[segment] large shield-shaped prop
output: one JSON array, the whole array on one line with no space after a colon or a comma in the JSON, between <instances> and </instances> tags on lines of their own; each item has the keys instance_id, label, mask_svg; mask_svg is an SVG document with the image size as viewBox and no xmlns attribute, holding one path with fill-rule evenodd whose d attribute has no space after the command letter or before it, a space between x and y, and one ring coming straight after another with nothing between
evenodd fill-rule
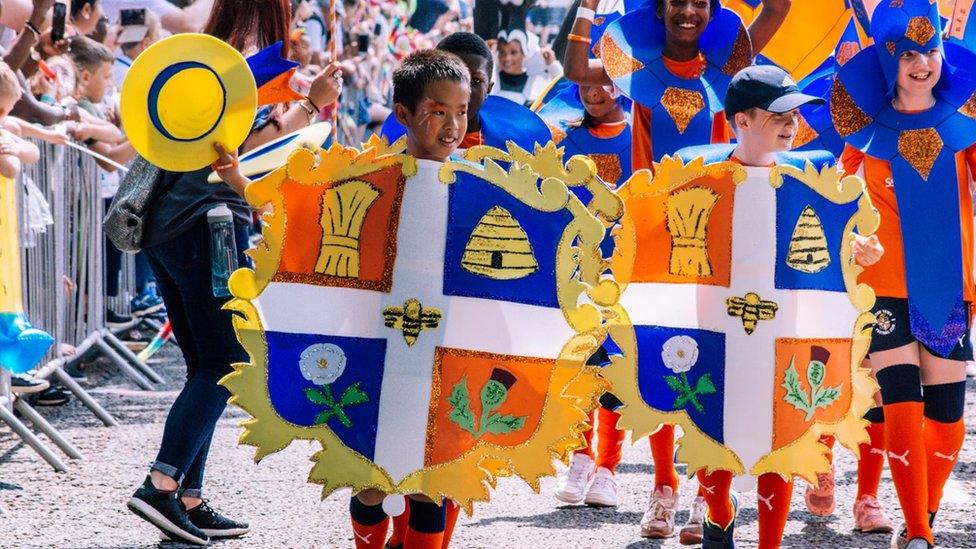
<instances>
[{"instance_id":1,"label":"large shield-shaped prop","mask_svg":"<svg viewBox=\"0 0 976 549\"><path fill-rule=\"evenodd\" d=\"M586 415L606 386L595 369L583 364L606 334L608 317L619 315L617 284L600 278L606 267L598 249L606 228L565 185L596 182L592 162L577 161L573 175L562 166L560 152L552 146L535 151L480 149L481 161L426 162L399 153L403 147L375 140L359 149L341 147L292 153L286 165L249 186L245 197L255 208L270 206L263 240L254 253L255 270L241 269L231 278L237 332L252 360L224 379L234 402L250 413L241 442L258 447L257 460L301 438L321 443L308 479L323 486L323 497L342 487L451 498L469 509L474 501L487 500L496 477L515 474L537 489L539 477L554 474L551 458L581 447ZM598 198L619 212L619 200L607 190Z\"/></svg>"},{"instance_id":2,"label":"large shield-shaped prop","mask_svg":"<svg viewBox=\"0 0 976 549\"><path fill-rule=\"evenodd\" d=\"M636 437L656 430L660 424L679 425L683 431L677 460L689 465L688 472L721 470L754 475L770 472L811 478L829 468L819 436L833 433L852 450L866 438L862 414L871 406L875 384L860 366L869 344L873 290L855 281L860 269L851 260L852 231L870 235L879 223L860 178L844 175L834 168L795 167L747 168L732 162L705 164L701 157L686 164L678 157L657 163L654 177L642 170L618 191L626 206L617 240L612 270L625 287L621 301L630 318L626 326L614 327L612 334L625 354L605 370L623 404L621 427L634 429Z\"/></svg>"}]
</instances>

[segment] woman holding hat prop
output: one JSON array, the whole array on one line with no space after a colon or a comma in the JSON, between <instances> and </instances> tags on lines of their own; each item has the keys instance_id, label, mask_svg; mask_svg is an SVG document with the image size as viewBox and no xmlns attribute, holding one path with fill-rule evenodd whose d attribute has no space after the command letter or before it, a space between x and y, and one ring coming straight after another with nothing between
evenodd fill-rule
<instances>
[{"instance_id":1,"label":"woman holding hat prop","mask_svg":"<svg viewBox=\"0 0 976 549\"><path fill-rule=\"evenodd\" d=\"M731 134L720 101L731 78L737 70L751 63L752 52L758 52L766 45L786 18L793 0L763 0L763 11L746 32L737 16L721 7L719 0L657 0L627 14L609 26L600 45L600 58L590 59L592 25L599 0L582 0L566 47L565 74L568 79L581 85L617 86L634 101L632 113L632 170L653 169L653 162L684 147L730 141ZM649 438L655 470L655 487L641 524L642 537L665 538L674 534L674 519L678 497L678 475L674 465L674 426L664 425ZM642 68L630 73L611 67L612 79L604 63L619 59L606 46L610 41L634 41L630 48ZM692 117L685 119L673 113L688 112L676 100L675 109L670 106L665 91L671 88L682 90L683 96L696 95L701 98L701 109ZM699 538L701 530L700 513L693 513L695 520L682 529L682 538L692 542ZM708 94L709 89L722 91Z\"/></svg>"},{"instance_id":2,"label":"woman holding hat prop","mask_svg":"<svg viewBox=\"0 0 976 549\"><path fill-rule=\"evenodd\" d=\"M214 428L231 395L218 381L232 370L230 364L248 359L234 332L230 312L221 310L227 299L213 296L210 277L210 240L206 217L208 210L225 203L234 215L239 264L247 265L249 209L239 194L242 190L206 182L212 166L186 173L162 171L156 184L157 192L144 211L142 243L154 272L175 335L187 362L187 381L168 414L160 450L144 483L128 502L129 509L163 531L169 538L204 546L211 538L232 537L247 533L248 525L226 518L209 506L202 495L204 469ZM287 38L290 19L290 0L217 0L205 32L248 54ZM242 149L246 151L308 124L323 108L336 102L341 88L341 73L337 66L330 66L313 81L308 98L293 109L254 126ZM217 163L216 169L228 168Z\"/></svg>"}]
</instances>

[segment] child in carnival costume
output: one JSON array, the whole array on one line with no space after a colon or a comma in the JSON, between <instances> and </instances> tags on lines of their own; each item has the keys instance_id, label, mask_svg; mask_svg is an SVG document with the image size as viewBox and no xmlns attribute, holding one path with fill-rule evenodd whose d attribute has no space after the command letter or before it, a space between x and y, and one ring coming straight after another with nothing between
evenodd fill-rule
<instances>
[{"instance_id":1,"label":"child in carnival costume","mask_svg":"<svg viewBox=\"0 0 976 549\"><path fill-rule=\"evenodd\" d=\"M864 275L879 296L874 311L877 318L871 345L871 363L880 386L885 426L884 440L892 476L905 519L905 527L893 535L892 547L930 548L934 542L932 529L944 486L953 469L964 437L963 419L966 362L974 357L969 337L971 305L976 297L973 276L973 210L970 187L976 168L976 94L976 76L962 68L973 66L972 53L944 42L938 5L925 0L905 0L878 4L871 19L870 32L875 44L865 49L840 69L831 92L831 110L835 127L848 145L842 159L846 170L862 172L882 220L879 236L889 253Z\"/></svg>"},{"instance_id":2,"label":"child in carnival costume","mask_svg":"<svg viewBox=\"0 0 976 549\"><path fill-rule=\"evenodd\" d=\"M615 189L631 176L630 159L631 137L628 114L625 108L630 103L611 86L578 86L571 84L554 97L552 103L543 107L539 113L561 139L558 143L564 148L564 161L576 155L588 156L597 166L601 180L611 189ZM615 478L615 471L621 460L625 432L617 428L619 416L614 410L620 403L610 392L601 397L599 409L590 415L591 430L585 434L589 446L574 453L568 470L561 475L555 496L561 502L571 504L584 503L589 506L602 507L615 507L618 503L618 488ZM605 365L609 360L606 350L602 349L590 359L589 364ZM587 204L591 198L584 187L573 187L573 191ZM604 242L604 255L609 256L613 251L605 248L612 245L612 240L608 237ZM597 445L592 445L596 433Z\"/></svg>"},{"instance_id":3,"label":"child in carnival costume","mask_svg":"<svg viewBox=\"0 0 976 549\"><path fill-rule=\"evenodd\" d=\"M583 0L570 35L566 53L566 78L581 85L615 85L633 102L632 133L632 170L653 169L653 163L683 147L730 141L730 130L722 113L724 92L734 73L752 62L753 53L766 45L786 18L790 3L782 0L765 0L762 13L747 30L734 12L723 8L718 0L658 0L628 13L610 25L595 44L592 31L598 0ZM664 425L649 438L655 469L655 485L641 524L641 536L658 539L673 536L678 499L678 476L674 464L674 426ZM700 542L703 501L700 490L689 523L682 531L682 538L689 543ZM589 59L590 48L599 50L599 59Z\"/></svg>"},{"instance_id":4,"label":"child in carnival costume","mask_svg":"<svg viewBox=\"0 0 976 549\"><path fill-rule=\"evenodd\" d=\"M798 130L799 108L805 105L824 104L823 99L803 94L785 71L775 66L752 66L743 70L732 79L725 101L726 115L737 139L737 145L716 145L686 149L677 153L682 158L705 157L705 163L730 161L750 169L780 166L793 166L799 169L827 166L833 163L833 155L825 151L805 153L789 153ZM704 496L707 506L704 528L703 548L722 549L734 547L734 525L738 507L738 497L732 490L733 475L729 470L698 471L700 484L709 487ZM759 548L774 548L780 546L786 523L792 491L791 472L778 471L758 474ZM852 242L854 260L861 265L871 265L880 259L884 251L875 237L854 234ZM830 353L822 347L812 346L810 359L827 365ZM790 208L790 194L777 193L770 197L778 204L775 209ZM749 271L744 275L758 285L763 273ZM763 181L755 181L751 173L744 185L767 184ZM799 289L815 288L804 282L794 287ZM733 252L733 262L744 262ZM761 428L751 437L759 440ZM782 288L787 289L795 286L784 282ZM781 288L777 273L777 288ZM822 211L819 215L831 215Z\"/></svg>"},{"instance_id":5,"label":"child in carnival costume","mask_svg":"<svg viewBox=\"0 0 976 549\"><path fill-rule=\"evenodd\" d=\"M481 145L504 149L507 141L512 140L521 147L531 151L536 144L545 144L551 138L550 131L540 117L527 108L498 95L489 95L496 85L494 59L486 42L476 34L467 32L456 32L446 37L437 45L437 49L457 55L469 69L471 80L471 100L469 105L467 130L458 148L462 150ZM383 126L381 133L391 144L407 132L392 113Z\"/></svg>"}]
</instances>

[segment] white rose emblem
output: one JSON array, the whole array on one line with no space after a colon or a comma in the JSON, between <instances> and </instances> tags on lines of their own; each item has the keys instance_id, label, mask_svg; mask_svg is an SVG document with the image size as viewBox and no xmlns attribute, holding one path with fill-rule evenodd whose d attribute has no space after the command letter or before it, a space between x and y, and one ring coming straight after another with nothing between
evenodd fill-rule
<instances>
[{"instance_id":1,"label":"white rose emblem","mask_svg":"<svg viewBox=\"0 0 976 549\"><path fill-rule=\"evenodd\" d=\"M699 354L698 343L691 337L682 335L672 337L663 344L661 353L662 359L666 367L678 374L687 372L696 364Z\"/></svg>"},{"instance_id":2,"label":"white rose emblem","mask_svg":"<svg viewBox=\"0 0 976 549\"><path fill-rule=\"evenodd\" d=\"M342 349L336 345L329 343L311 345L301 353L299 365L303 376L316 385L327 385L336 381L343 374L346 364L346 356Z\"/></svg>"}]
</instances>

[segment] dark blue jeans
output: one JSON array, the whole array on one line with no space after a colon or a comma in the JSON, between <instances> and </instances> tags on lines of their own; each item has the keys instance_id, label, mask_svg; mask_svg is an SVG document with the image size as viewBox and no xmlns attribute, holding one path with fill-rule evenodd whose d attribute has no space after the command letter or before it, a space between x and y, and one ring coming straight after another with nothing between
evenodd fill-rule
<instances>
[{"instance_id":1,"label":"dark blue jeans","mask_svg":"<svg viewBox=\"0 0 976 549\"><path fill-rule=\"evenodd\" d=\"M232 326L232 313L220 309L229 299L213 297L211 281L211 261L209 227L204 217L191 229L170 241L147 249L146 254L156 278L158 289L165 303L175 337L183 353L187 369L186 383L171 408L166 421L160 449L152 468L177 480L186 496L200 497L205 465L215 425L225 408L230 394L218 381L232 371L231 363L247 361L247 356L237 339ZM248 248L247 227L237 225L236 232L239 266L249 266L249 259L242 253Z\"/></svg>"}]
</instances>

